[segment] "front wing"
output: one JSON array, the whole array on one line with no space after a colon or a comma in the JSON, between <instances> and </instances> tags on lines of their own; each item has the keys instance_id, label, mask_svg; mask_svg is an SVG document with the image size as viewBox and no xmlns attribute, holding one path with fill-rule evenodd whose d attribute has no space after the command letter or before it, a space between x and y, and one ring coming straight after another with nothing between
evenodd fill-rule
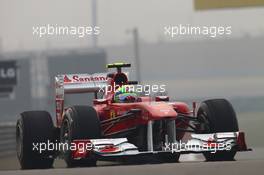
<instances>
[{"instance_id":1,"label":"front wing","mask_svg":"<svg viewBox=\"0 0 264 175\"><path fill-rule=\"evenodd\" d=\"M73 142L77 145L77 149L71 152L74 159L83 159L91 157L95 158L98 160L112 160L132 157L151 156L158 156L162 154L176 154L199 153L208 152L215 153L221 151L249 151L252 149L248 149L245 140L245 136L243 132L222 132L224 133L200 134L191 134L191 138L186 142L164 143L162 150L158 151L147 151L143 152L139 151L137 147L129 142L126 138L102 139L80 140L74 140ZM89 144L89 149L83 149L85 144Z\"/></svg>"}]
</instances>

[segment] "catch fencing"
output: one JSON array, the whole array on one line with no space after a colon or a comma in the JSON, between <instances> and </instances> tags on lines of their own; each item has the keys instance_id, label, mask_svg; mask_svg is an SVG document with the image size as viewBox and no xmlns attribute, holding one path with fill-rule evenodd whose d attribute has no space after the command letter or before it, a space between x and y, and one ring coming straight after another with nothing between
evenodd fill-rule
<instances>
[{"instance_id":1,"label":"catch fencing","mask_svg":"<svg viewBox=\"0 0 264 175\"><path fill-rule=\"evenodd\" d=\"M15 155L16 149L16 136L15 123L0 123L0 157L12 155Z\"/></svg>"}]
</instances>

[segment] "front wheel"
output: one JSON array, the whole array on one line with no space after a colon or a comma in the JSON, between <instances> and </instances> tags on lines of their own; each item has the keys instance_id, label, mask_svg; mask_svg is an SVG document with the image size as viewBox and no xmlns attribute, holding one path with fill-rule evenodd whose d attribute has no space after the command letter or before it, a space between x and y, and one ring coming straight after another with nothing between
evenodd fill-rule
<instances>
[{"instance_id":1,"label":"front wheel","mask_svg":"<svg viewBox=\"0 0 264 175\"><path fill-rule=\"evenodd\" d=\"M54 143L54 138L53 133L54 129L52 119L49 113L45 111L28 111L20 114L20 117L17 122L16 127L16 142L17 156L22 169L34 169L51 168L53 164L54 160L53 156L54 152L47 149L41 151L41 147L45 146L47 148L47 142Z\"/></svg>"},{"instance_id":2,"label":"front wheel","mask_svg":"<svg viewBox=\"0 0 264 175\"><path fill-rule=\"evenodd\" d=\"M71 107L67 110L62 123L60 135L60 139L62 143L65 143L69 145L71 144L73 140L82 139L99 139L101 136L101 131L99 117L98 119L97 113L93 107L87 106L75 106ZM96 160L92 158L88 158L79 160L75 160L72 156L72 151L70 150L64 150L63 153L64 159L67 165L67 167L76 167L95 166L96 164Z\"/></svg>"},{"instance_id":3,"label":"front wheel","mask_svg":"<svg viewBox=\"0 0 264 175\"><path fill-rule=\"evenodd\" d=\"M202 133L206 133L227 132L236 132L240 129L238 129L238 124L235 112L232 106L227 100L223 99L212 99L214 100L209 100L202 102L199 109L198 110L197 117L201 124L200 125L200 130L202 130ZM217 151L216 153L212 153L208 152L203 153L207 161L229 161L234 160L234 155L235 157L236 152L233 148L229 151Z\"/></svg>"}]
</instances>

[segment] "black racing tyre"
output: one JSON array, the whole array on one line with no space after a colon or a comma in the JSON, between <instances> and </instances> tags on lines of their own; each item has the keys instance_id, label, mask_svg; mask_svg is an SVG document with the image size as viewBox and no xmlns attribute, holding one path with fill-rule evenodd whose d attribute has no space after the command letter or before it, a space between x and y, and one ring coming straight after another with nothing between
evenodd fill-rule
<instances>
[{"instance_id":1,"label":"black racing tyre","mask_svg":"<svg viewBox=\"0 0 264 175\"><path fill-rule=\"evenodd\" d=\"M227 132L235 132L239 131L238 124L235 112L232 106L227 100L223 99L211 99L213 100L209 100L202 102L198 110L197 114L198 120L202 123L200 129L202 129L203 133ZM213 153L207 152L203 153L207 161L229 161L234 160L234 155L235 157L236 151L233 149L229 151L219 151L215 153Z\"/></svg>"},{"instance_id":2,"label":"black racing tyre","mask_svg":"<svg viewBox=\"0 0 264 175\"><path fill-rule=\"evenodd\" d=\"M48 151L47 149L40 153L39 146L40 142L46 144L49 142L54 144L54 138L53 134L54 128L53 124L52 119L49 113L45 111L28 111L20 114L20 118L17 120L16 129L16 144L17 156L22 169L40 169L51 168L53 164L54 160L53 155L55 151ZM35 147L33 146L39 144Z\"/></svg>"},{"instance_id":3,"label":"black racing tyre","mask_svg":"<svg viewBox=\"0 0 264 175\"><path fill-rule=\"evenodd\" d=\"M70 145L73 140L78 139L97 139L101 137L101 130L99 118L98 119L97 113L93 107L89 106L75 106L68 108L64 116L64 117L61 128L60 135L60 139L62 143L66 143ZM65 161L67 165L67 167L77 167L96 166L96 159L92 158L76 160L73 159L71 150L64 150L63 152L63 156Z\"/></svg>"}]
</instances>

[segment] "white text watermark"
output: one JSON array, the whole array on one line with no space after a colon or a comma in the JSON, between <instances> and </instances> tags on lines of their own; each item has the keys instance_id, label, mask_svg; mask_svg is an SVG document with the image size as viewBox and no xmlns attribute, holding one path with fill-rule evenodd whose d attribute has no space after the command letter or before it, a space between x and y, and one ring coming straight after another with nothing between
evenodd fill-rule
<instances>
[{"instance_id":1,"label":"white text watermark","mask_svg":"<svg viewBox=\"0 0 264 175\"><path fill-rule=\"evenodd\" d=\"M33 26L32 29L33 32L32 33L33 35L42 38L40 37L49 36L61 36L66 35L75 36L81 38L91 35L99 35L100 33L100 27L96 26L95 27L89 26L72 26L60 25L54 24L56 25L48 24L47 25L37 26Z\"/></svg>"}]
</instances>

